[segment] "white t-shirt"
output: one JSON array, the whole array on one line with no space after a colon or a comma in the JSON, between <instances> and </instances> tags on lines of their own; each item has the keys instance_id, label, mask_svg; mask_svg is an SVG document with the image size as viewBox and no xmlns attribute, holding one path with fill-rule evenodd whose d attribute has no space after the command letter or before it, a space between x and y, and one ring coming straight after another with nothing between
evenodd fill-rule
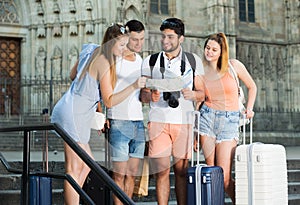
<instances>
[{"instance_id":1,"label":"white t-shirt","mask_svg":"<svg viewBox=\"0 0 300 205\"><path fill-rule=\"evenodd\" d=\"M191 113L194 109L193 101L189 100L185 100L181 92L180 91L179 106L175 108L169 107L168 102L163 99L163 92L161 92L160 100L157 102L150 102L149 121L152 122L168 123L173 124L192 124ZM185 54L185 63L186 61L185 71L183 75L181 75L181 70L182 48L179 56L170 60L169 60L163 51L159 54L153 69L152 76L153 79L162 79L162 74L160 68L160 56L163 55L165 68L164 77L165 79L170 78L181 76L183 77L186 87L193 88L193 70ZM203 64L199 56L193 54L195 58L196 64L194 75L200 75L204 74ZM149 64L150 56L149 56L143 61L142 70L142 75L151 77L151 73Z\"/></svg>"},{"instance_id":2,"label":"white t-shirt","mask_svg":"<svg viewBox=\"0 0 300 205\"><path fill-rule=\"evenodd\" d=\"M127 97L124 101L112 107L107 110L107 116L109 119L128 120L134 121L139 120L143 120L142 104L139 100L139 96L140 90L136 89L132 94ZM141 75L141 71L142 59L140 55L136 54L136 61L129 61L122 58L117 58L116 68L117 78L116 87L115 85L114 94L122 90L136 81Z\"/></svg>"}]
</instances>

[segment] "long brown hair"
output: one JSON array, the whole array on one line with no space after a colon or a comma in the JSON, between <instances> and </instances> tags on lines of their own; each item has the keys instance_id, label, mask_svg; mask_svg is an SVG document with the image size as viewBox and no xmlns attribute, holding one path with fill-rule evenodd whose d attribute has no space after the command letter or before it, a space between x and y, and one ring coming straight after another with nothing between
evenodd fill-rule
<instances>
[{"instance_id":1,"label":"long brown hair","mask_svg":"<svg viewBox=\"0 0 300 205\"><path fill-rule=\"evenodd\" d=\"M213 40L217 42L220 46L221 50L221 54L218 60L217 64L217 68L218 68L220 72L224 73L228 71L229 50L227 39L225 34L221 32L222 33L218 33L210 35L205 42L204 47L205 50L207 44L209 40ZM203 60L203 64L208 64L204 56ZM205 51L204 54L205 56Z\"/></svg>"},{"instance_id":2,"label":"long brown hair","mask_svg":"<svg viewBox=\"0 0 300 205\"><path fill-rule=\"evenodd\" d=\"M105 58L109 61L110 66L111 84L114 89L117 80L116 69L116 56L113 54L112 49L119 37L123 35L127 35L128 31L123 25L117 24L113 24L112 26L108 27L105 33L100 47L96 48L92 55L91 59L89 64L87 65L88 69L93 65L97 57L104 54Z\"/></svg>"}]
</instances>

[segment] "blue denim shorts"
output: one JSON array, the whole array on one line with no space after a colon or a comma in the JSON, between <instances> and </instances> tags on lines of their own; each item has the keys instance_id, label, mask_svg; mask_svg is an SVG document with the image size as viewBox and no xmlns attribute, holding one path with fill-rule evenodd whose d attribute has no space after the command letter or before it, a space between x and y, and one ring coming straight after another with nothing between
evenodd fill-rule
<instances>
[{"instance_id":1,"label":"blue denim shorts","mask_svg":"<svg viewBox=\"0 0 300 205\"><path fill-rule=\"evenodd\" d=\"M144 158L145 142L145 132L144 125L143 121L118 120L110 120L110 131L109 140L111 151L111 161L128 161L129 157L136 158Z\"/></svg>"},{"instance_id":2,"label":"blue denim shorts","mask_svg":"<svg viewBox=\"0 0 300 205\"><path fill-rule=\"evenodd\" d=\"M202 135L216 138L216 143L219 143L223 141L230 141L234 139L238 142L239 138L239 115L240 115L239 111L223 111L215 110L211 108L208 107L204 104L200 110L200 130L199 128L200 135Z\"/></svg>"}]
</instances>

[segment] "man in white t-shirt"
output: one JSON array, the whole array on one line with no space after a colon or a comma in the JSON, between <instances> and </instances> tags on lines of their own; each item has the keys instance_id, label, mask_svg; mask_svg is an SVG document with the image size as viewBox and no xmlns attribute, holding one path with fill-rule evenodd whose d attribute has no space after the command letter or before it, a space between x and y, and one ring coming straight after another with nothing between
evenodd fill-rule
<instances>
[{"instance_id":1,"label":"man in white t-shirt","mask_svg":"<svg viewBox=\"0 0 300 205\"><path fill-rule=\"evenodd\" d=\"M114 106L107 110L107 117L109 120L110 132L109 137L109 141L111 148L111 157L113 173L112 177L122 190L130 197L132 197L134 188L135 177L137 174L140 161L144 158L145 140L145 135L143 119L142 104L139 100L139 90L138 90L130 95L118 105ZM144 26L140 21L132 20L126 23L125 28L129 30L129 41L127 45L128 50L124 54L123 58L118 58L116 66L117 80L114 92L116 93L123 89L137 80L141 75L141 71L142 57L137 53L141 52L144 41ZM115 195L114 198L114 205L123 204Z\"/></svg>"},{"instance_id":2,"label":"man in white t-shirt","mask_svg":"<svg viewBox=\"0 0 300 205\"><path fill-rule=\"evenodd\" d=\"M170 79L164 81L166 86L165 90L161 87L162 83L158 86L161 91L154 88L145 88L141 90L141 102L150 102L149 121L148 127L149 137L149 153L151 171L156 175L156 188L158 204L163 205L167 205L170 192L170 182L169 177L170 171L170 167L173 166L175 177L175 187L177 202L178 205L186 205L186 174L191 153L191 114L194 109L193 101L201 101L203 97L203 92L196 89L199 85L197 79L199 75L204 73L201 59L195 54L185 52L181 46L184 40L184 24L180 19L174 18L169 18L162 22L160 29L162 38L161 39L162 51L158 55L153 67L149 55L143 62L142 69L142 75L154 79ZM167 86L170 82L178 77L183 81L182 88L176 91L169 91L170 87L177 87L175 86ZM173 157L172 165L169 157Z\"/></svg>"}]
</instances>

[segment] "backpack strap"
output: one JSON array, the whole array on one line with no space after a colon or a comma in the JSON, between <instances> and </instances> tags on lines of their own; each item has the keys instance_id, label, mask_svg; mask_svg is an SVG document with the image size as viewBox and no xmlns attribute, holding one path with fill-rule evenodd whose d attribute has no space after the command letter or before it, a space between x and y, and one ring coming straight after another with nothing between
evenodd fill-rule
<instances>
[{"instance_id":1,"label":"backpack strap","mask_svg":"<svg viewBox=\"0 0 300 205\"><path fill-rule=\"evenodd\" d=\"M195 58L193 54L188 52L183 52L187 58L187 59L190 64L193 71L193 79L194 81L195 74L196 62ZM151 75L152 78L154 66L157 60L160 53L161 52L150 55L149 63ZM160 64L160 70L162 74L163 77L161 78L164 78L164 68L163 55L161 55ZM185 71L185 61L184 59L182 61L181 70L182 76ZM194 89L194 82L193 84L193 91ZM183 56L184 58L184 55Z\"/></svg>"},{"instance_id":2,"label":"backpack strap","mask_svg":"<svg viewBox=\"0 0 300 205\"><path fill-rule=\"evenodd\" d=\"M153 69L158 57L159 53L154 53L156 54L153 54L150 56L149 63L151 75L151 79L153 74Z\"/></svg>"},{"instance_id":3,"label":"backpack strap","mask_svg":"<svg viewBox=\"0 0 300 205\"><path fill-rule=\"evenodd\" d=\"M195 58L193 54L188 52L185 52L186 58L187 56L188 61L190 64L193 71L193 86L192 90L194 90L194 80L195 74L196 62Z\"/></svg>"},{"instance_id":4,"label":"backpack strap","mask_svg":"<svg viewBox=\"0 0 300 205\"><path fill-rule=\"evenodd\" d=\"M187 56L188 61L190 64L193 70L194 73L195 71L196 65L196 61L194 55L192 53L186 52L185 51L186 58Z\"/></svg>"}]
</instances>

